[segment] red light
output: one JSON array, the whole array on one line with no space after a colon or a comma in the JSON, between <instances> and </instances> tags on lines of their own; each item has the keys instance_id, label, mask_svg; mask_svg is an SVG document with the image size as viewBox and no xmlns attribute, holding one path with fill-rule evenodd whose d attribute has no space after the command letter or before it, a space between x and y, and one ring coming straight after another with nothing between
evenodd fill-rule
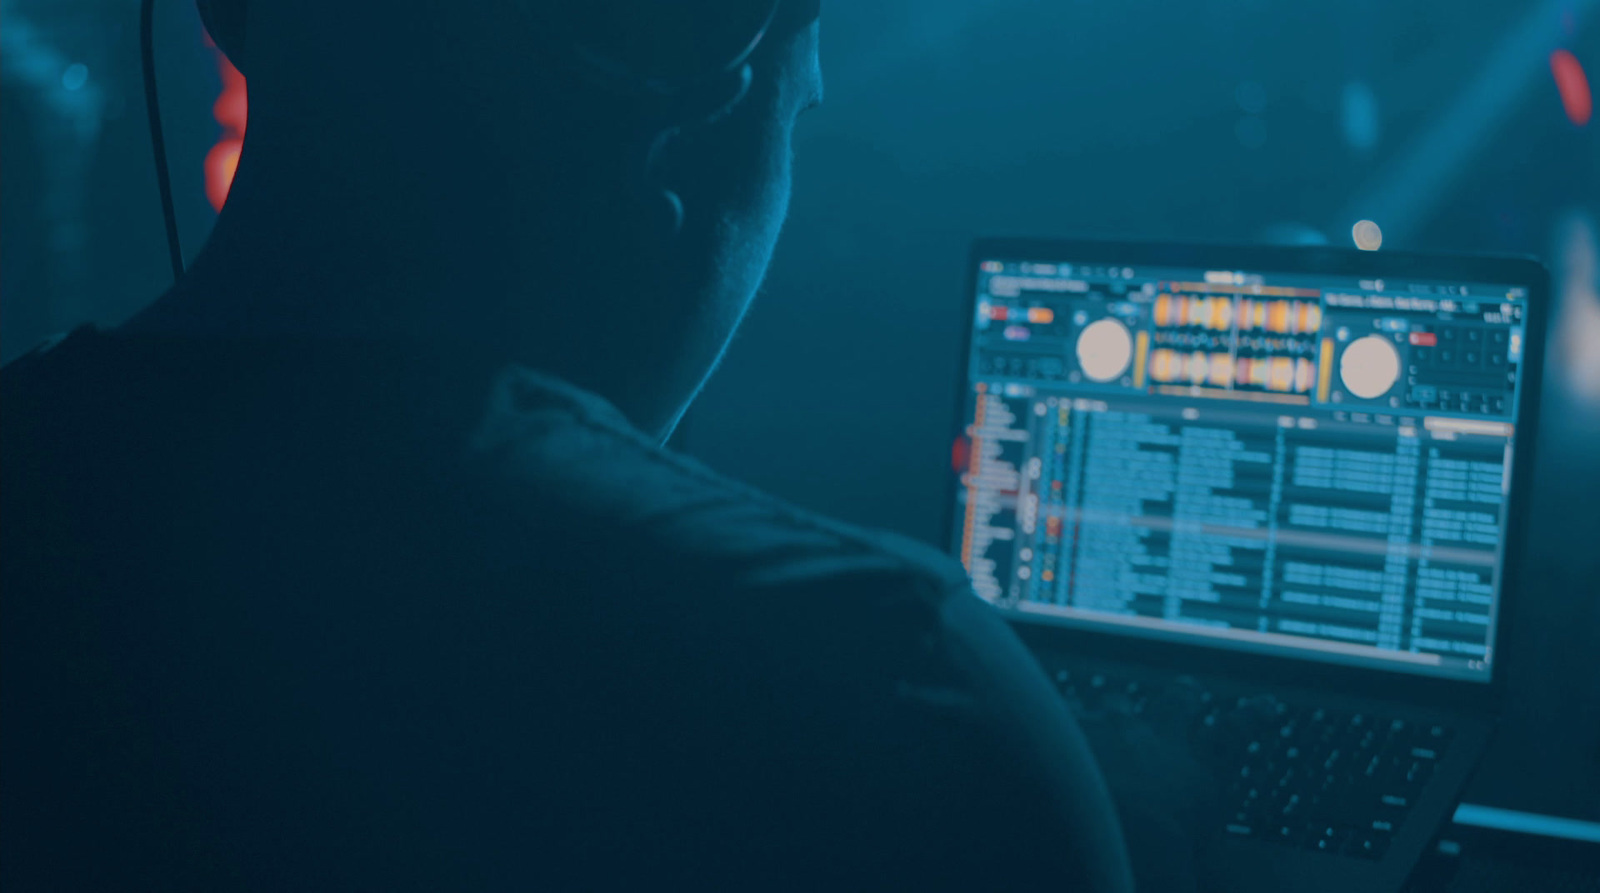
<instances>
[{"instance_id":1,"label":"red light","mask_svg":"<svg viewBox=\"0 0 1600 893\"><path fill-rule=\"evenodd\" d=\"M225 202L237 167L242 144L242 139L226 137L211 148L205 159L205 177L207 198L215 209L220 211Z\"/></svg>"},{"instance_id":2,"label":"red light","mask_svg":"<svg viewBox=\"0 0 1600 893\"><path fill-rule=\"evenodd\" d=\"M1436 333L1418 332L1409 333L1409 340L1410 344L1418 346L1435 346L1437 342Z\"/></svg>"},{"instance_id":3,"label":"red light","mask_svg":"<svg viewBox=\"0 0 1600 893\"><path fill-rule=\"evenodd\" d=\"M1550 65L1566 114L1573 123L1579 126L1586 126L1592 114L1592 96L1586 75L1578 59L1569 50L1561 49L1551 53Z\"/></svg>"},{"instance_id":4,"label":"red light","mask_svg":"<svg viewBox=\"0 0 1600 893\"><path fill-rule=\"evenodd\" d=\"M213 107L213 115L225 131L207 155L204 168L207 197L214 208L220 211L226 200L237 168L247 121L247 91L244 76L219 52L218 59L223 89Z\"/></svg>"},{"instance_id":5,"label":"red light","mask_svg":"<svg viewBox=\"0 0 1600 893\"><path fill-rule=\"evenodd\" d=\"M227 129L235 131L241 135L245 132L247 119L247 94L244 76L224 58L219 60L223 89L213 107L214 118Z\"/></svg>"},{"instance_id":6,"label":"red light","mask_svg":"<svg viewBox=\"0 0 1600 893\"><path fill-rule=\"evenodd\" d=\"M953 442L951 452L951 460L952 470L959 475L969 469L971 457L971 442L966 436L960 436Z\"/></svg>"}]
</instances>

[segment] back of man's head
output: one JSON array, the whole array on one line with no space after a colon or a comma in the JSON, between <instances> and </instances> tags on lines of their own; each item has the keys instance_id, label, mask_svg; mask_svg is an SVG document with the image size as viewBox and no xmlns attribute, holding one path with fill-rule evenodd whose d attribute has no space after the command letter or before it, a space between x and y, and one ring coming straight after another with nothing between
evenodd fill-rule
<instances>
[{"instance_id":1,"label":"back of man's head","mask_svg":"<svg viewBox=\"0 0 1600 893\"><path fill-rule=\"evenodd\" d=\"M199 0L204 22L250 82L250 121L240 168L218 232L249 231L231 244L271 242L276 263L305 274L279 291L305 291L306 280L345 292L381 289L384 331L444 337L543 366L613 398L644 428L669 427L719 356L764 272L788 202L790 135L796 114L817 99L816 0L586 0L580 3L525 0ZM597 353L573 333L594 332L592 295L623 304L604 332L611 353L628 357L648 386L618 380L615 359L560 357L560 351ZM315 307L299 317L329 317L332 311Z\"/></svg>"}]
</instances>

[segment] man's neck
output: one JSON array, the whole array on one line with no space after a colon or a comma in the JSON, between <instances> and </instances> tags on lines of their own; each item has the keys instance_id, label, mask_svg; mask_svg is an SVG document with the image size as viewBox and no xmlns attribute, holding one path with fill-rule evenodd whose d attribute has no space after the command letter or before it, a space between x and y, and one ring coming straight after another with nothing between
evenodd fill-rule
<instances>
[{"instance_id":1,"label":"man's neck","mask_svg":"<svg viewBox=\"0 0 1600 893\"><path fill-rule=\"evenodd\" d=\"M284 339L385 344L404 350L462 386L455 398L480 406L496 374L517 361L602 395L644 431L664 440L681 414L682 402L663 411L664 402L629 364L595 360L640 354L617 332L552 315L547 327L531 325L528 312L564 289L548 275L536 289L521 270L533 252L481 225L450 227L389 217L381 228L328 217L297 227L282 223L283 215L257 213L242 202L222 214L210 241L185 276L172 289L122 327L125 332L211 339ZM528 328L545 328L551 336L527 338Z\"/></svg>"}]
</instances>

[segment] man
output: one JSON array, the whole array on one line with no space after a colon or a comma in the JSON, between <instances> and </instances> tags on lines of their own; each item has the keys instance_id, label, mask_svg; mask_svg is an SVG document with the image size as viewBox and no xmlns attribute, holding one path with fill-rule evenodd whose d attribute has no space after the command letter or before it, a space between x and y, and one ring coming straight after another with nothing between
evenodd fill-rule
<instances>
[{"instance_id":1,"label":"man","mask_svg":"<svg viewBox=\"0 0 1600 893\"><path fill-rule=\"evenodd\" d=\"M1116 753L1130 767L1110 773L1131 823L1132 869L1112 802L1079 729L1013 634L970 593L958 564L899 538L830 522L729 482L660 448L722 353L761 279L786 209L792 127L821 96L815 3L783 0L752 54L681 91L627 92L627 69L593 59L615 50L638 59L678 44L737 47L766 21L760 3L299 0L203 3L209 27L251 82L250 133L227 207L195 266L149 310L114 332L82 330L4 373L3 852L6 888L371 889L901 888L1130 890L1135 872L1154 890L1191 884L1190 842L1159 795L1163 767Z\"/></svg>"}]
</instances>

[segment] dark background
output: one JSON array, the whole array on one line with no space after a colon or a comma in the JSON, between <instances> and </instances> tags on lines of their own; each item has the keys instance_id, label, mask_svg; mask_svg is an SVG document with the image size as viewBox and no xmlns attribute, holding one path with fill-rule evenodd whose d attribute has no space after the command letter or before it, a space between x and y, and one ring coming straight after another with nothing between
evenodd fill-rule
<instances>
[{"instance_id":1,"label":"dark background","mask_svg":"<svg viewBox=\"0 0 1600 893\"><path fill-rule=\"evenodd\" d=\"M1522 621L1508 653L1515 702L1507 730L1469 797L1484 803L1600 819L1600 371L1600 122L1580 126L1565 114L1549 58L1563 48L1600 76L1600 4L1591 0L1190 0L879 0L826 3L822 28L828 102L802 122L793 211L765 290L689 422L686 448L718 469L826 513L942 544L955 381L965 315L962 272L969 240L986 234L1349 243L1352 223L1368 217L1383 227L1385 248L1526 253L1545 257L1559 282L1534 501L1533 581L1520 593ZM9 360L46 335L84 321L117 322L159 294L169 276L139 87L136 0L0 0L0 214L0 358ZM220 88L217 63L186 0L160 2L158 64L187 255L198 249L213 214L203 194L202 159L220 132L210 110Z\"/></svg>"}]
</instances>

